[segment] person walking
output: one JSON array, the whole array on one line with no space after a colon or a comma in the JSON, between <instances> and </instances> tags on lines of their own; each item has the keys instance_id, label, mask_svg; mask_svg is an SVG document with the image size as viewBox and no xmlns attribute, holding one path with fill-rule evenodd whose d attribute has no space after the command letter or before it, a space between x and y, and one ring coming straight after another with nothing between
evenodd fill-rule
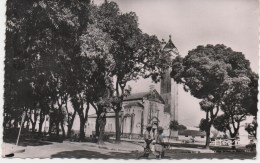
<instances>
[{"instance_id":1,"label":"person walking","mask_svg":"<svg viewBox=\"0 0 260 163\"><path fill-rule=\"evenodd\" d=\"M155 152L156 158L160 158L159 159L163 157L164 157L165 151L165 147L164 149L165 144L163 138L163 134L162 136L163 132L163 128L162 127L158 127L157 132L158 130L158 132L155 137Z\"/></svg>"},{"instance_id":2,"label":"person walking","mask_svg":"<svg viewBox=\"0 0 260 163\"><path fill-rule=\"evenodd\" d=\"M154 139L152 131L152 125L150 124L148 124L146 128L146 130L144 134L144 142L145 140L144 147L144 157L147 157L148 158L151 151L151 144Z\"/></svg>"}]
</instances>

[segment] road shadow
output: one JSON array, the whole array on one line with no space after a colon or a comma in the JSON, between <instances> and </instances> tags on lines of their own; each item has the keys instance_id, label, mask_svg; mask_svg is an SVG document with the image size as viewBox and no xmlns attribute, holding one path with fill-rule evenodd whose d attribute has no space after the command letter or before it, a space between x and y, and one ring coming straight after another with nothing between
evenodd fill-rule
<instances>
[{"instance_id":1,"label":"road shadow","mask_svg":"<svg viewBox=\"0 0 260 163\"><path fill-rule=\"evenodd\" d=\"M57 153L58 154L51 155L51 158L86 158L93 159L91 158L100 159L106 159L119 158L126 159L135 158L135 154L133 153L126 153L112 152L106 153L106 154L94 151L82 150L75 150L71 151L65 151Z\"/></svg>"},{"instance_id":2,"label":"road shadow","mask_svg":"<svg viewBox=\"0 0 260 163\"><path fill-rule=\"evenodd\" d=\"M98 159L156 159L156 157L155 156L151 154L148 158L141 157L142 155L142 153L138 152L131 152L127 153L113 152L106 153L106 154L95 151L81 150L74 150L72 151L65 151L61 152L51 155L51 158L79 158ZM170 159L170 157L166 155L164 159Z\"/></svg>"}]
</instances>

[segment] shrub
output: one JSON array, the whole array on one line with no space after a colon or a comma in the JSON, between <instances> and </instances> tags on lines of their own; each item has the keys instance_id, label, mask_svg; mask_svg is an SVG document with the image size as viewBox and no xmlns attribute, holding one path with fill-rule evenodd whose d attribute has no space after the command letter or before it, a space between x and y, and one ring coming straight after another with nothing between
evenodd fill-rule
<instances>
[{"instance_id":1,"label":"shrub","mask_svg":"<svg viewBox=\"0 0 260 163\"><path fill-rule=\"evenodd\" d=\"M245 148L250 149L250 151L256 151L256 143L251 143L245 146L247 147Z\"/></svg>"}]
</instances>

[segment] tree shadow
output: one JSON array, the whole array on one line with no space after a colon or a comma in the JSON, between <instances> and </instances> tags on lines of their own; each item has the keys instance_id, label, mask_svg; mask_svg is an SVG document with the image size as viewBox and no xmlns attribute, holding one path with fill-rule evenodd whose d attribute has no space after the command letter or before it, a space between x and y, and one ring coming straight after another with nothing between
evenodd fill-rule
<instances>
[{"instance_id":1,"label":"tree shadow","mask_svg":"<svg viewBox=\"0 0 260 163\"><path fill-rule=\"evenodd\" d=\"M51 158L77 158L100 159L156 159L156 158L153 154L149 155L149 158L141 157L142 155L142 153L138 152L120 153L122 152L112 152L106 153L106 154L95 151L81 150L74 150L72 151L65 151L61 152L51 155ZM170 157L169 156L165 156L164 159L170 159Z\"/></svg>"},{"instance_id":2,"label":"tree shadow","mask_svg":"<svg viewBox=\"0 0 260 163\"><path fill-rule=\"evenodd\" d=\"M25 140L21 140L18 145L21 146L25 147L28 146L40 146L53 144L54 143L39 140L33 139L27 139ZM6 141L3 142L7 143L14 144L16 143L16 140L10 140Z\"/></svg>"},{"instance_id":3,"label":"tree shadow","mask_svg":"<svg viewBox=\"0 0 260 163\"><path fill-rule=\"evenodd\" d=\"M91 158L102 159L106 159L119 158L126 159L133 158L133 156L131 157L130 158L129 153L122 153L116 152L106 153L106 154L95 151L79 150L75 150L71 151L65 151L57 153L53 155L51 155L51 158L86 158L93 159Z\"/></svg>"},{"instance_id":4,"label":"tree shadow","mask_svg":"<svg viewBox=\"0 0 260 163\"><path fill-rule=\"evenodd\" d=\"M44 141L34 140L29 140L31 141L27 141L21 142L26 146L37 146L50 145L54 143Z\"/></svg>"}]
</instances>

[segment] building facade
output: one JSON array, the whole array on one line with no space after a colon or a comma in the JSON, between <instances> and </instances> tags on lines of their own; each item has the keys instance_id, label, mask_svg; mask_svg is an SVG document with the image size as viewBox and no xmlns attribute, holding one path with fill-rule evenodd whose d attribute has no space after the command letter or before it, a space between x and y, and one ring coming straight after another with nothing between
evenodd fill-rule
<instances>
[{"instance_id":1,"label":"building facade","mask_svg":"<svg viewBox=\"0 0 260 163\"><path fill-rule=\"evenodd\" d=\"M123 102L123 107L120 113L120 117L121 137L132 138L138 138L142 136L146 128L147 124L152 124L154 132L155 134L158 126L164 127L165 133L168 133L168 131L170 120L170 114L164 111L164 102L162 98L158 92L154 89L147 92L133 94L125 98ZM112 112L108 112L106 116L106 121L105 132L111 134L115 133L115 114ZM86 125L86 133L95 133L96 114L89 115L88 121Z\"/></svg>"}]
</instances>

